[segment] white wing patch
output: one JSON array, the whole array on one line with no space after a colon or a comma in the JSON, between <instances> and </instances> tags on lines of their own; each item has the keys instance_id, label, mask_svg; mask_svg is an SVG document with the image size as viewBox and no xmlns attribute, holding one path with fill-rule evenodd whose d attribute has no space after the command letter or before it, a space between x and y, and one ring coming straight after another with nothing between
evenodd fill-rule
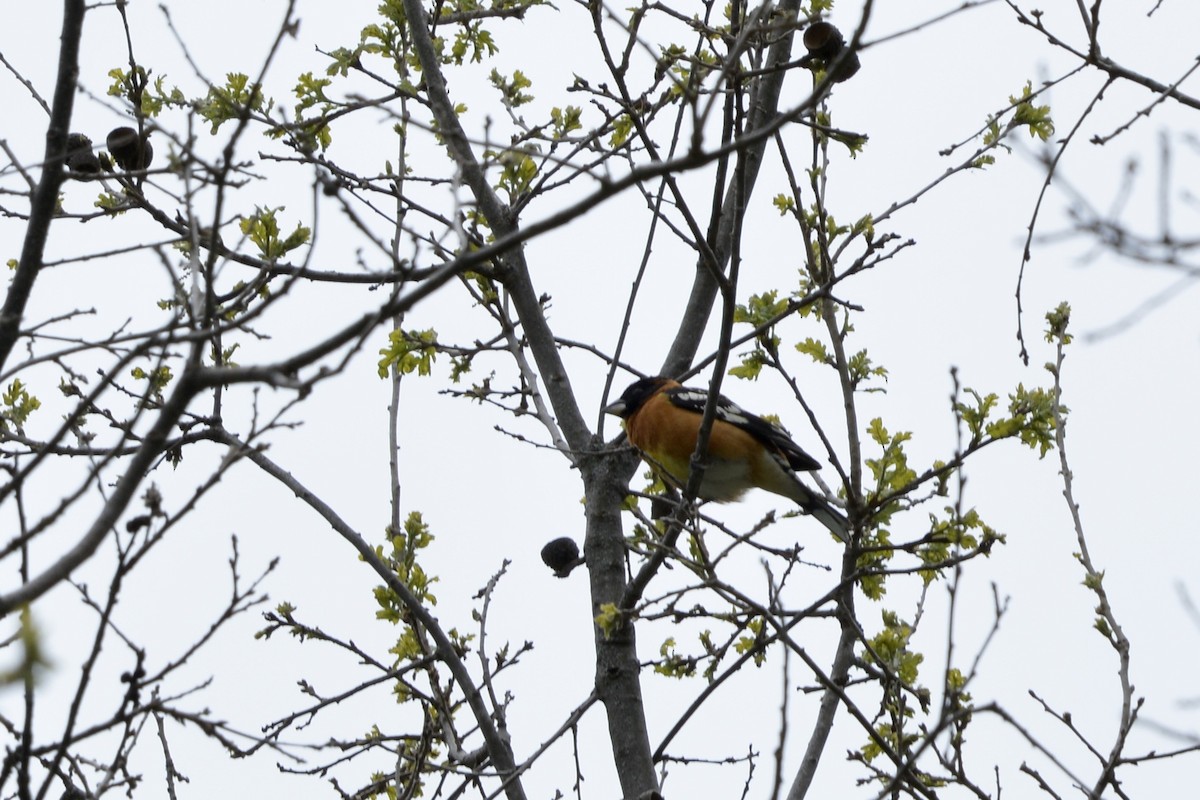
<instances>
[{"instance_id":1,"label":"white wing patch","mask_svg":"<svg viewBox=\"0 0 1200 800\"><path fill-rule=\"evenodd\" d=\"M755 416L744 410L724 396L719 396L716 405L716 417L731 424L744 428L751 425L751 419ZM675 392L673 396L679 405L702 414L708 401L708 394L704 391L684 388Z\"/></svg>"},{"instance_id":2,"label":"white wing patch","mask_svg":"<svg viewBox=\"0 0 1200 800\"><path fill-rule=\"evenodd\" d=\"M746 411L723 395L719 395L716 407L716 418L745 429L766 427L785 439L790 439L790 433L780 425L772 421ZM683 388L675 392L673 396L681 406L702 414L709 394L701 390Z\"/></svg>"},{"instance_id":3,"label":"white wing patch","mask_svg":"<svg viewBox=\"0 0 1200 800\"><path fill-rule=\"evenodd\" d=\"M704 391L686 388L677 388L671 395L680 401L680 404L691 407L699 406L703 408L708 396Z\"/></svg>"}]
</instances>

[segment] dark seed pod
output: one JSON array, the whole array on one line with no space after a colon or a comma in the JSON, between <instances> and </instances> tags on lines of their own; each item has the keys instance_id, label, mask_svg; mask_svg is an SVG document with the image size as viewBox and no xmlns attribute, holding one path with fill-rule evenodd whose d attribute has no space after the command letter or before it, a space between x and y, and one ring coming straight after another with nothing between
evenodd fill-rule
<instances>
[{"instance_id":1,"label":"dark seed pod","mask_svg":"<svg viewBox=\"0 0 1200 800\"><path fill-rule=\"evenodd\" d=\"M77 133L70 133L67 142L66 167L76 173L87 175L98 174L102 169L98 158L93 150L90 138L83 134Z\"/></svg>"},{"instance_id":2,"label":"dark seed pod","mask_svg":"<svg viewBox=\"0 0 1200 800\"><path fill-rule=\"evenodd\" d=\"M855 75L861 67L861 63L856 52L847 52L841 59L834 70L833 77L833 81L838 83L846 81Z\"/></svg>"},{"instance_id":3,"label":"dark seed pod","mask_svg":"<svg viewBox=\"0 0 1200 800\"><path fill-rule=\"evenodd\" d=\"M137 531L144 527L148 526L151 522L152 518L148 513L131 518L126 524L126 531L132 533Z\"/></svg>"},{"instance_id":4,"label":"dark seed pod","mask_svg":"<svg viewBox=\"0 0 1200 800\"><path fill-rule=\"evenodd\" d=\"M148 139L140 139L136 130L129 127L118 127L108 134L106 142L109 151L117 165L126 170L140 170L148 168L152 161L153 155L153 149Z\"/></svg>"},{"instance_id":5,"label":"dark seed pod","mask_svg":"<svg viewBox=\"0 0 1200 800\"><path fill-rule=\"evenodd\" d=\"M837 57L844 46L844 40L840 31L830 23L822 21L809 26L804 32L802 42L812 58L820 59L827 64Z\"/></svg>"},{"instance_id":6,"label":"dark seed pod","mask_svg":"<svg viewBox=\"0 0 1200 800\"><path fill-rule=\"evenodd\" d=\"M557 577L563 578L568 577L571 571L584 562L577 545L573 540L567 537L561 537L551 541L542 548L541 555L543 562L552 569Z\"/></svg>"},{"instance_id":7,"label":"dark seed pod","mask_svg":"<svg viewBox=\"0 0 1200 800\"><path fill-rule=\"evenodd\" d=\"M834 82L843 82L858 72L861 66L857 53L853 52L845 53L845 40L840 31L830 23L822 21L813 24L805 30L802 40L804 45L809 52L800 62L806 66L814 60L819 60L824 67L828 68L838 62L832 77Z\"/></svg>"},{"instance_id":8,"label":"dark seed pod","mask_svg":"<svg viewBox=\"0 0 1200 800\"><path fill-rule=\"evenodd\" d=\"M81 151L91 151L92 147L92 140L84 134L78 133L69 133L67 141L67 157L69 158L73 155Z\"/></svg>"},{"instance_id":9,"label":"dark seed pod","mask_svg":"<svg viewBox=\"0 0 1200 800\"><path fill-rule=\"evenodd\" d=\"M109 132L106 141L108 149L115 162L122 168L127 169L133 168L133 164L139 159L140 149L137 131L128 127L118 127Z\"/></svg>"}]
</instances>

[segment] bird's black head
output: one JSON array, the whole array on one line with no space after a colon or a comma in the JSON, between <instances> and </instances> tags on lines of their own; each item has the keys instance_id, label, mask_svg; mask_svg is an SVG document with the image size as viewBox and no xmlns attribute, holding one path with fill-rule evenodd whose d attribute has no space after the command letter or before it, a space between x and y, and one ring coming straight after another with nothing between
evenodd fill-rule
<instances>
[{"instance_id":1,"label":"bird's black head","mask_svg":"<svg viewBox=\"0 0 1200 800\"><path fill-rule=\"evenodd\" d=\"M618 400L604 408L605 412L625 419L634 413L651 397L664 387L674 383L671 379L661 376L653 376L640 379L631 384L623 393Z\"/></svg>"}]
</instances>

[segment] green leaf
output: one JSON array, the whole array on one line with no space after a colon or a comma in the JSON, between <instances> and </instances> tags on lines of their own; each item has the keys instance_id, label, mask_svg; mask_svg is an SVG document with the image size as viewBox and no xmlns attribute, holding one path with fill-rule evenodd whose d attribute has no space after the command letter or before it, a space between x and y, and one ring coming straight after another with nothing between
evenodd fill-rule
<instances>
[{"instance_id":1,"label":"green leaf","mask_svg":"<svg viewBox=\"0 0 1200 800\"><path fill-rule=\"evenodd\" d=\"M277 215L285 207L271 208L258 207L253 215L242 218L239 224L242 233L257 246L261 255L268 260L276 260L309 241L311 234L310 229L298 223L296 229L284 239L280 239L280 231Z\"/></svg>"},{"instance_id":2,"label":"green leaf","mask_svg":"<svg viewBox=\"0 0 1200 800\"><path fill-rule=\"evenodd\" d=\"M966 425L971 436L972 443L978 443L981 439L990 414L997 404L999 397L994 393L982 395L974 389L967 387L964 392L974 400L973 406L961 401L954 403L954 408Z\"/></svg>"},{"instance_id":3,"label":"green leaf","mask_svg":"<svg viewBox=\"0 0 1200 800\"><path fill-rule=\"evenodd\" d=\"M746 627L750 634L739 637L734 644L734 650L739 654L745 654L761 646L763 630L763 622L761 618L750 619ZM765 662L766 653L765 649L760 649L752 656L756 666L761 666Z\"/></svg>"},{"instance_id":4,"label":"green leaf","mask_svg":"<svg viewBox=\"0 0 1200 800\"><path fill-rule=\"evenodd\" d=\"M582 129L582 108L575 106L568 106L564 109L556 107L551 109L551 118L553 125L553 138L558 139L563 139L571 132Z\"/></svg>"},{"instance_id":5,"label":"green leaf","mask_svg":"<svg viewBox=\"0 0 1200 800\"><path fill-rule=\"evenodd\" d=\"M851 231L853 235L863 235L868 242L873 241L875 233L873 214L866 214L853 224Z\"/></svg>"},{"instance_id":6,"label":"green leaf","mask_svg":"<svg viewBox=\"0 0 1200 800\"><path fill-rule=\"evenodd\" d=\"M131 374L136 380L148 380L150 392L157 398L161 399L163 389L169 384L173 377L170 365L160 365L148 373L140 367L131 368Z\"/></svg>"},{"instance_id":7,"label":"green leaf","mask_svg":"<svg viewBox=\"0 0 1200 800\"><path fill-rule=\"evenodd\" d=\"M120 195L110 192L105 192L100 194L94 204L95 207L115 216L122 214L129 209L129 204L127 199L124 195Z\"/></svg>"},{"instance_id":8,"label":"green leaf","mask_svg":"<svg viewBox=\"0 0 1200 800\"><path fill-rule=\"evenodd\" d=\"M632 118L628 114L624 114L613 120L613 132L610 137L609 141L610 147L617 148L625 144L629 139L634 127Z\"/></svg>"},{"instance_id":9,"label":"green leaf","mask_svg":"<svg viewBox=\"0 0 1200 800\"><path fill-rule=\"evenodd\" d=\"M990 117L983 138L983 144L988 147L992 147L1000 142L1003 132L999 124L998 118Z\"/></svg>"},{"instance_id":10,"label":"green leaf","mask_svg":"<svg viewBox=\"0 0 1200 800\"><path fill-rule=\"evenodd\" d=\"M391 552L386 552L383 546L376 546L375 551L378 557L389 562L397 577L420 602L436 606L437 598L429 589L438 579L425 573L417 559L420 552L432 544L434 537L419 511L413 511L407 516L401 531L389 530L388 541ZM376 613L377 618L396 624L404 623L408 618L408 609L402 601L387 585L374 588L374 596L380 608ZM405 648L405 633L398 644Z\"/></svg>"},{"instance_id":11,"label":"green leaf","mask_svg":"<svg viewBox=\"0 0 1200 800\"><path fill-rule=\"evenodd\" d=\"M863 382L873 377L879 377L886 380L888 374L886 368L873 365L865 350L861 350L851 356L848 362L848 368L852 386L856 388ZM868 391L882 391L882 387L876 387Z\"/></svg>"},{"instance_id":12,"label":"green leaf","mask_svg":"<svg viewBox=\"0 0 1200 800\"><path fill-rule=\"evenodd\" d=\"M788 299L779 299L777 290L771 290L760 294L752 295L746 305L736 305L733 319L737 323L746 323L758 327L767 324L787 311L789 304Z\"/></svg>"},{"instance_id":13,"label":"green leaf","mask_svg":"<svg viewBox=\"0 0 1200 800\"><path fill-rule=\"evenodd\" d=\"M467 60L473 63L481 63L485 57L489 57L498 53L498 48L490 32L482 28L479 20L471 23L464 24L461 29L457 31L449 55L443 55L443 62L460 66Z\"/></svg>"},{"instance_id":14,"label":"green leaf","mask_svg":"<svg viewBox=\"0 0 1200 800\"><path fill-rule=\"evenodd\" d=\"M669 677L680 679L694 675L696 670L696 659L681 655L675 650L676 643L674 638L670 637L661 645L660 650L661 661L655 663L653 667L655 673Z\"/></svg>"},{"instance_id":15,"label":"green leaf","mask_svg":"<svg viewBox=\"0 0 1200 800\"><path fill-rule=\"evenodd\" d=\"M1016 392L1010 395L1009 412L1019 423L1015 433L1023 444L1039 451L1039 456L1044 457L1055 445L1054 434L1056 427L1054 411L1055 407L1053 394L1049 391L1038 388L1028 390L1022 385L1018 385ZM1070 410L1060 405L1058 409L1059 413L1065 416Z\"/></svg>"},{"instance_id":16,"label":"green leaf","mask_svg":"<svg viewBox=\"0 0 1200 800\"><path fill-rule=\"evenodd\" d=\"M1027 82L1024 86L1020 97L1010 96L1009 101L1015 105L1014 114L1011 124L1015 126L1027 126L1031 136L1046 142L1054 133L1055 127L1051 117L1051 108L1047 105L1036 106L1030 101L1033 95L1031 82Z\"/></svg>"},{"instance_id":17,"label":"green leaf","mask_svg":"<svg viewBox=\"0 0 1200 800\"><path fill-rule=\"evenodd\" d=\"M869 600L880 600L886 593L886 575L882 570L895 554L890 547L890 532L885 528L877 526L869 531L862 541L863 551L856 560L856 566L861 574L857 584ZM887 513L878 511L875 517L877 521Z\"/></svg>"},{"instance_id":18,"label":"green leaf","mask_svg":"<svg viewBox=\"0 0 1200 800\"><path fill-rule=\"evenodd\" d=\"M315 106L319 103L330 104L329 100L325 94L325 89L332 84L332 80L327 78L314 78L313 72L307 72L299 76L294 92L299 101L295 107L295 113L297 117L301 117L304 111Z\"/></svg>"},{"instance_id":19,"label":"green leaf","mask_svg":"<svg viewBox=\"0 0 1200 800\"><path fill-rule=\"evenodd\" d=\"M728 368L728 375L745 380L755 380L761 373L763 366L765 366L765 354L760 350L755 350L742 356L741 364Z\"/></svg>"},{"instance_id":20,"label":"green leaf","mask_svg":"<svg viewBox=\"0 0 1200 800\"><path fill-rule=\"evenodd\" d=\"M22 430L24 424L34 412L41 407L40 400L29 393L25 384L18 379L14 379L9 385L0 398L2 405L0 409L0 430L10 431L10 425L18 431Z\"/></svg>"},{"instance_id":21,"label":"green leaf","mask_svg":"<svg viewBox=\"0 0 1200 800\"><path fill-rule=\"evenodd\" d=\"M824 344L810 337L795 345L795 349L799 352L810 356L814 362L829 365L833 365L833 360Z\"/></svg>"},{"instance_id":22,"label":"green leaf","mask_svg":"<svg viewBox=\"0 0 1200 800\"><path fill-rule=\"evenodd\" d=\"M494 68L489 75L489 80L493 86L499 90L506 104L511 107L518 107L532 101L535 97L522 91L531 87L532 83L521 70L515 70L511 79L507 79Z\"/></svg>"},{"instance_id":23,"label":"green leaf","mask_svg":"<svg viewBox=\"0 0 1200 800\"><path fill-rule=\"evenodd\" d=\"M601 605L599 614L594 618L597 625L606 639L610 639L622 624L622 615L616 604L609 602Z\"/></svg>"},{"instance_id":24,"label":"green leaf","mask_svg":"<svg viewBox=\"0 0 1200 800\"><path fill-rule=\"evenodd\" d=\"M1045 336L1047 342L1058 342L1064 345L1070 344L1073 338L1067 331L1069 326L1071 309L1070 304L1064 301L1053 310L1046 313L1047 328Z\"/></svg>"},{"instance_id":25,"label":"green leaf","mask_svg":"<svg viewBox=\"0 0 1200 800\"><path fill-rule=\"evenodd\" d=\"M892 497L906 490L917 477L916 472L909 467L904 444L912 438L911 432L900 432L894 435L890 434L879 418L873 418L867 426L868 436L882 448L878 458L867 458L866 463L874 478L875 484L869 499L869 504L873 504L885 497L893 498L876 512L877 521L886 522L897 509L898 497Z\"/></svg>"},{"instance_id":26,"label":"green leaf","mask_svg":"<svg viewBox=\"0 0 1200 800\"><path fill-rule=\"evenodd\" d=\"M884 621L884 628L870 639L870 648L865 650L862 657L866 663L874 663L886 668L893 674L907 687L913 687L919 675L919 666L923 661L923 654L909 650L909 642L914 631L913 627L902 620L893 612L885 610L881 613Z\"/></svg>"},{"instance_id":27,"label":"green leaf","mask_svg":"<svg viewBox=\"0 0 1200 800\"><path fill-rule=\"evenodd\" d=\"M248 76L242 73L228 73L224 86L211 85L206 97L195 106L198 113L212 125L211 133L216 134L222 124L228 121L239 119L251 112L263 112L273 106L273 102L265 102L259 84L250 84Z\"/></svg>"},{"instance_id":28,"label":"green leaf","mask_svg":"<svg viewBox=\"0 0 1200 800\"><path fill-rule=\"evenodd\" d=\"M149 79L150 73L141 66L136 66L133 70L127 71L122 68L115 68L106 73L113 79L107 91L108 96L121 97L136 105L140 105L141 116L151 118L157 117L166 106L181 108L189 105L189 101L177 87L166 88L164 76L156 77L152 83Z\"/></svg>"},{"instance_id":29,"label":"green leaf","mask_svg":"<svg viewBox=\"0 0 1200 800\"><path fill-rule=\"evenodd\" d=\"M394 330L389 333L389 345L379 351L381 357L378 363L378 373L381 379L388 377L390 369L394 368L401 374L410 374L415 371L419 376L428 376L431 372L432 363L436 360L437 350L437 333L433 328L424 330Z\"/></svg>"},{"instance_id":30,"label":"green leaf","mask_svg":"<svg viewBox=\"0 0 1200 800\"><path fill-rule=\"evenodd\" d=\"M501 174L498 187L509 194L510 199L515 200L528 192L538 174L538 166L536 161L529 155L519 150L510 150L500 154L499 160L502 165Z\"/></svg>"},{"instance_id":31,"label":"green leaf","mask_svg":"<svg viewBox=\"0 0 1200 800\"><path fill-rule=\"evenodd\" d=\"M20 651L15 664L0 672L0 686L31 683L39 669L49 664L42 649L42 632L35 623L29 605L22 605L19 612L18 629L15 637L9 639L6 644L19 643Z\"/></svg>"}]
</instances>

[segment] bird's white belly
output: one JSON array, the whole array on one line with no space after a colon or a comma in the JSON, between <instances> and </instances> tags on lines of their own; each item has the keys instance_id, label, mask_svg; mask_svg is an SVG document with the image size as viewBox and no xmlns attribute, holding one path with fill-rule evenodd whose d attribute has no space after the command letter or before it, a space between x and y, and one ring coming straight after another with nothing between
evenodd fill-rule
<instances>
[{"instance_id":1,"label":"bird's white belly","mask_svg":"<svg viewBox=\"0 0 1200 800\"><path fill-rule=\"evenodd\" d=\"M744 462L724 461L712 461L706 466L698 494L703 499L724 502L735 500L743 494L751 483L749 479L749 465Z\"/></svg>"}]
</instances>

